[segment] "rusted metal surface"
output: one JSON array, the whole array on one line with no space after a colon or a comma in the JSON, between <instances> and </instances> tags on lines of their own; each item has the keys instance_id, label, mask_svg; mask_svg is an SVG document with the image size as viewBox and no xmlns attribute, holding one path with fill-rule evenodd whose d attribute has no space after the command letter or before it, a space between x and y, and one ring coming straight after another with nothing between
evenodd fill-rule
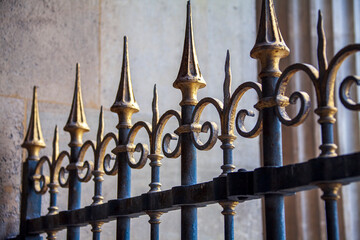
<instances>
[{"instance_id":1,"label":"rusted metal surface","mask_svg":"<svg viewBox=\"0 0 360 240\"><path fill-rule=\"evenodd\" d=\"M152 240L159 239L161 216L169 211L181 209L181 239L197 239L197 208L210 204L220 204L224 211L224 239L234 239L234 224L235 206L245 201L264 198L266 239L286 239L285 230L284 196L319 187L324 193L321 198L325 201L328 239L339 239L337 208L338 193L342 185L360 180L360 153L337 156L333 133L333 126L335 122L335 77L341 64L350 55L360 50L360 44L353 44L342 48L327 64L325 35L322 25L322 16L319 11L318 29L318 69L308 64L296 63L280 71L278 62L290 53L280 33L272 0L263 0L258 35L250 56L260 61L260 83L246 82L231 91L231 77L230 52L226 52L223 92L223 101L209 97L197 100L197 91L207 85L200 71L195 48L190 2L188 2L184 46L179 72L173 86L181 91L182 99L180 103L181 111L169 110L160 115L158 107L159 102L156 87L154 85L151 123L140 121L132 124L132 115L140 110L135 98L131 80L127 38L124 36L123 60L119 88L111 111L118 115L118 134L110 133L104 134L103 111L101 107L96 141L82 141L83 132L90 131L86 121L81 94L79 64L77 68L73 102L68 121L64 128L71 135L70 151L59 152L57 126L54 133L52 157L39 157L39 150L45 146L41 131L35 87L31 115L28 130L22 146L28 150L28 156L23 166L23 188L21 206L21 226L20 239L40 239L39 233L47 233L47 239L55 239L58 231L67 228L67 239L80 239L79 230L81 226L91 224L94 239L101 239L101 225L116 219L117 239L130 239L130 218L148 214ZM303 163L283 166L281 125L299 126L310 112L310 96L299 90L286 97L286 89L293 75L300 71L305 72L315 87L317 108L314 112L318 115L321 132L320 156ZM263 166L252 171L235 168L233 156L234 142L237 136L248 138L256 137L262 133ZM212 149L219 138L224 157L219 165L219 175L209 182L197 183L197 150L207 151ZM181 158L181 185L162 191L160 177L161 163L163 158ZM148 183L150 187L149 191L138 196L131 196L131 169L143 169L148 158L151 169L151 178ZM349 76L342 81L339 90L340 100L348 110L360 110L360 104L351 99L350 90L354 84L360 85L359 76ZM117 198L103 202L102 184L105 174L118 176ZM93 203L80 209L81 183L94 179ZM259 99L253 103L256 113L237 105L248 90L255 91ZM57 205L58 187L69 187L68 211L59 211ZM47 215L40 217L41 197L47 190L51 196ZM202 121L202 113L209 104L216 108L217 119ZM135 142L135 137L142 128L147 133L149 145ZM178 125L171 133L163 133L169 119L175 119ZM294 117L288 116L286 107L298 102L300 106ZM246 117L257 117L251 130L245 127ZM87 151L93 152L93 160L84 160ZM45 163L50 169L48 177L42 170ZM200 133L207 133L206 142L199 138ZM114 143L117 147L107 150L109 143ZM62 165L64 158L70 159L67 166ZM171 141L176 141L175 147L170 148ZM135 158L135 151L140 153L139 159ZM219 128L213 120L220 120ZM115 155L105 154L110 150Z\"/></svg>"}]
</instances>

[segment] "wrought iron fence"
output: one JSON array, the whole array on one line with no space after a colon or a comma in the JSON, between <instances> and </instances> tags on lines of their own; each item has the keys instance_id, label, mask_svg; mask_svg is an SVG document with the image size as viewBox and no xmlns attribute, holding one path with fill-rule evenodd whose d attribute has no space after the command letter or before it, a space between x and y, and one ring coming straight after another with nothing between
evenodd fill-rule
<instances>
[{"instance_id":1,"label":"wrought iron fence","mask_svg":"<svg viewBox=\"0 0 360 240\"><path fill-rule=\"evenodd\" d=\"M184 48L179 72L173 86L182 91L181 111L169 110L159 117L157 93L155 85L152 106L152 123L140 121L132 124L131 117L140 110L134 96L130 76L127 37L124 38L123 63L119 87L115 101L110 110L118 115L118 134L112 133L103 134L104 128L103 111L101 107L96 141L82 141L83 133L89 131L85 116L81 95L79 66L77 64L74 97L69 117L64 129L71 135L70 150L59 152L57 126L54 135L52 157L39 157L39 150L45 146L40 126L36 87L34 91L31 116L23 146L29 153L23 164L21 212L21 229L18 239L41 239L39 234L46 233L48 239L55 239L58 231L67 228L67 239L80 239L79 228L88 224L92 225L93 239L100 239L102 223L116 220L116 239L130 239L130 218L146 214L150 217L151 239L159 239L160 218L163 213L181 208L181 239L197 239L197 207L217 203L222 206L224 218L224 239L234 239L234 222L235 206L242 202L264 197L266 239L285 239L284 195L319 187L323 192L322 198L325 202L328 239L339 239L337 207L338 192L342 185L360 180L360 153L337 156L333 133L336 110L334 98L336 73L343 61L350 55L360 50L360 44L349 45L340 50L328 63L325 51L326 46L321 11L318 17L318 68L308 64L298 63L286 67L282 73L279 69L279 61L290 53L279 30L272 0L263 0L259 28L256 42L250 53L251 57L259 60L261 84L256 82L245 82L231 92L230 53L226 56L223 101L208 97L197 101L197 91L206 85L199 68L193 35L190 3L188 1ZM281 125L296 126L302 123L310 111L310 99L307 93L298 90L287 97L285 94L289 81L296 72L304 72L314 85L316 95L318 122L321 128L320 156L303 163L282 166L282 142ZM262 134L262 150L263 166L252 171L237 170L233 163L233 150L236 133L245 138L252 138ZM221 175L208 182L198 183L196 176L196 152L212 149L218 138L221 142L223 162ZM161 190L160 172L162 157L173 158L181 157L181 186L175 186L168 190ZM150 159L151 175L149 192L133 197L130 193L130 176L131 168L141 169L146 163ZM350 96L350 88L355 84L360 86L360 77L350 76L343 80L338 93L342 104L350 110L358 111L360 107ZM118 175L117 198L103 203L102 184L105 175ZM254 104L257 114L245 109L237 110L239 101L248 90L255 90L258 96L258 102ZM93 204L81 209L81 183L92 179L94 183ZM213 105L219 114L220 126L211 121L200 122L202 113L207 105ZM57 205L58 187L68 188L68 210L59 212ZM50 204L47 215L41 217L41 204L42 194L50 193ZM135 142L135 135L144 128L149 138L149 145ZM165 126L172 117L179 124L173 133L164 133ZM245 118L257 116L256 125L250 130L245 129ZM300 106L294 117L289 117L286 107L294 103ZM111 142L117 146L112 151L116 158L107 153L107 148ZM198 133L207 133L208 138L202 143ZM93 160L85 160L85 154L89 151L93 154ZM42 170L45 164L50 171L47 176ZM70 160L67 166L62 165L64 159ZM170 141L176 141L175 147L170 147ZM139 159L135 159L134 152L139 152Z\"/></svg>"}]
</instances>

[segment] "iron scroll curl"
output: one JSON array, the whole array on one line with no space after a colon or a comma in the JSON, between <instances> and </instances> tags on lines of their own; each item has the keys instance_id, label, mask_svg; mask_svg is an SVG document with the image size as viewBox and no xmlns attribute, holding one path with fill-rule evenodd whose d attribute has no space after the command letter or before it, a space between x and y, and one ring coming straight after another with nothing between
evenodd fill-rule
<instances>
[{"instance_id":1,"label":"iron scroll curl","mask_svg":"<svg viewBox=\"0 0 360 240\"><path fill-rule=\"evenodd\" d=\"M319 77L319 73L317 69L311 65L307 64L300 63L296 63L286 68L281 75L278 80L275 89L275 99L276 105L275 112L279 119L284 125L289 126L297 126L304 122L310 110L311 106L310 97L306 92L302 91L296 91L291 94L289 98L285 96L285 94L288 84L295 73L302 71L308 76L315 86L317 80ZM291 118L287 113L285 108L290 104L295 104L300 100L300 108L295 116L296 117Z\"/></svg>"},{"instance_id":2,"label":"iron scroll curl","mask_svg":"<svg viewBox=\"0 0 360 240\"><path fill-rule=\"evenodd\" d=\"M79 153L78 161L76 165L78 170L77 172L77 176L80 182L87 182L91 179L92 175L92 170L93 172L94 166L93 161L85 160L84 159L86 154L89 149L92 149L94 160L96 159L96 149L94 141L88 140L81 146ZM81 175L79 172L79 170L83 171L85 169L86 173L82 176Z\"/></svg>"},{"instance_id":3,"label":"iron scroll curl","mask_svg":"<svg viewBox=\"0 0 360 240\"><path fill-rule=\"evenodd\" d=\"M360 103L356 102L352 99L350 95L350 91L351 87L355 84L360 87L360 77L352 75L346 77L341 83L339 89L339 97L342 103L347 109L356 111L360 111ZM342 63L346 58L355 53L360 51L360 44L350 44L339 51L334 57L329 64L328 81L333 82L335 85L335 80L337 72Z\"/></svg>"},{"instance_id":4,"label":"iron scroll curl","mask_svg":"<svg viewBox=\"0 0 360 240\"><path fill-rule=\"evenodd\" d=\"M353 84L355 84L358 86L360 86L360 77L358 76L347 76L342 82L339 89L339 97L342 103L347 109L352 110L359 111L360 109L360 103L356 103L351 97L350 94L350 90Z\"/></svg>"},{"instance_id":5,"label":"iron scroll curl","mask_svg":"<svg viewBox=\"0 0 360 240\"><path fill-rule=\"evenodd\" d=\"M176 134L170 133L166 133L164 136L162 141L161 142L161 137L163 133L165 127L167 123L171 118L175 118L177 120L179 127L181 124L181 113L178 111L172 110L168 110L161 116L156 126L154 134L153 150L156 154L160 154L160 153L162 149L163 154L168 158L176 158L180 156L181 152L181 144L180 136ZM173 140L177 140L176 146L175 146L174 150L170 150L170 142Z\"/></svg>"},{"instance_id":6,"label":"iron scroll curl","mask_svg":"<svg viewBox=\"0 0 360 240\"><path fill-rule=\"evenodd\" d=\"M260 83L249 82L245 82L238 87L234 92L232 96L225 100L225 105L218 99L208 97L203 99L195 106L192 118L192 135L191 133L192 140L196 148L200 150L210 150L216 143L218 136L218 128L215 122L206 121L201 125L199 124L202 113L206 106L213 105L217 111L220 119L221 131L222 136L233 136L235 128L239 135L244 137L251 138L258 136L260 134L262 127L262 113L261 109L257 109L255 104L255 107L259 112L256 123L252 129L247 130L245 126L245 119L247 116L251 117L255 117L254 111L243 109L237 111L238 103L246 92L254 89L260 100L262 95L262 89ZM209 133L209 137L205 143L200 140L198 134L199 132Z\"/></svg>"},{"instance_id":7,"label":"iron scroll curl","mask_svg":"<svg viewBox=\"0 0 360 240\"><path fill-rule=\"evenodd\" d=\"M49 188L49 184L53 184L58 185L58 184L62 187L68 187L68 178L65 177L65 167L61 166L64 159L66 156L70 161L70 156L68 152L64 151L59 154L55 160L53 160L46 156L41 157L35 168L34 174L32 178L34 185L34 189L37 194L45 194ZM47 164L50 172L50 176L44 174L42 171L44 164Z\"/></svg>"}]
</instances>

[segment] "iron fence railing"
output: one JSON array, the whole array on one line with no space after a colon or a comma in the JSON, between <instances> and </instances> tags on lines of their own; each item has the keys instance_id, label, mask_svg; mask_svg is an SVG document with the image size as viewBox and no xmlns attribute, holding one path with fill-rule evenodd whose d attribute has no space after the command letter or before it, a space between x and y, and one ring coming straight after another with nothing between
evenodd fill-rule
<instances>
[{"instance_id":1,"label":"iron fence railing","mask_svg":"<svg viewBox=\"0 0 360 240\"><path fill-rule=\"evenodd\" d=\"M39 157L39 150L45 147L40 126L36 87L34 93L30 122L23 146L29 153L23 165L20 239L40 239L40 233L47 233L47 239L55 239L58 231L67 228L67 239L80 239L80 226L92 225L93 239L100 239L102 223L116 220L116 239L130 239L130 218L146 214L150 217L151 239L159 239L160 218L163 213L181 208L181 239L197 239L197 207L219 202L223 209L225 239L234 239L234 221L235 207L238 203L264 197L266 239L285 239L284 195L319 187L323 192L322 198L325 202L328 239L339 239L337 207L338 192L342 185L360 180L360 153L337 156L333 133L336 110L334 99L336 74L342 62L350 55L360 50L360 44L349 45L339 51L328 63L325 53L325 36L322 25L322 16L319 11L318 27L318 69L308 64L299 63L288 66L282 73L279 69L279 60L290 53L279 31L272 0L263 0L259 29L255 45L250 54L261 63L259 76L262 83L246 82L231 91L230 55L227 51L225 66L224 97L223 101L208 97L197 101L197 91L206 85L199 68L194 43L190 4L188 2L184 48L179 72L173 86L182 91L181 111L169 110L159 117L156 85L152 105L153 118L151 123L140 121L132 124L131 119L133 114L139 111L132 89L126 36L124 41L123 63L119 87L115 101L110 110L118 115L118 134L111 133L103 134L104 128L103 111L101 107L96 141L82 141L83 133L89 131L85 116L80 87L80 72L77 64L74 96L70 114L64 129L71 135L70 150L59 152L57 127L54 134L52 157ZM286 97L285 93L291 77L298 71L305 73L312 81L316 94L317 108L315 112L319 117L321 132L320 156L303 163L282 166L282 142L281 125L296 126L302 123L310 111L310 99L308 93L297 91ZM251 138L262 134L263 166L252 171L237 170L233 163L233 150L236 131L242 137ZM208 182L198 183L196 175L196 150L211 150L218 138L221 142L223 162L221 175ZM175 186L168 190L161 190L160 171L162 157L173 158L181 157L181 186ZM139 196L130 196L131 168L142 168L146 163L150 159L151 175L149 191ZM258 112L256 123L251 131L245 128L245 117L255 117L254 112L244 109L237 111L239 101L247 90L255 90L259 100L253 105ZM354 75L343 80L339 90L340 100L347 109L359 111L360 106L350 98L350 89L353 84L360 85L360 79ZM117 198L103 203L102 184L104 175L118 175ZM81 209L81 182L94 181L93 204ZM220 127L210 120L200 124L201 115L206 105L213 105L218 112ZM68 210L59 212L57 205L58 187L68 188ZM47 192L51 195L47 215L41 217L41 196ZM135 143L135 137L140 129L145 129L151 144ZM163 134L165 125L172 117L179 124L173 133ZM286 106L297 103L300 107L294 117L288 117ZM112 151L116 158L105 152L109 143L117 145ZM198 136L201 132L208 133L208 139L203 143ZM90 151L93 155L93 160L85 160L85 154ZM69 165L62 166L63 159L69 159ZM48 176L42 170L45 164L49 170ZM140 159L135 159L135 152L140 152ZM175 147L170 147L170 141L176 141Z\"/></svg>"}]
</instances>

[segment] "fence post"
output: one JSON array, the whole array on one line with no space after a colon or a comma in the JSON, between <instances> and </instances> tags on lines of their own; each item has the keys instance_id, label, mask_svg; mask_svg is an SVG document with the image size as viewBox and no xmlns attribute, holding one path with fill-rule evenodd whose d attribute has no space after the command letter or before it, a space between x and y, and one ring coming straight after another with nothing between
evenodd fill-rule
<instances>
[{"instance_id":1,"label":"fence post","mask_svg":"<svg viewBox=\"0 0 360 240\"><path fill-rule=\"evenodd\" d=\"M71 150L70 155L70 164L66 167L69 172L69 185L68 206L68 210L72 210L77 209L81 207L81 183L78 178L78 168L77 163L80 149L82 145L82 138L84 133L90 130L87 124L82 100L80 81L80 65L81 64L77 63L76 68L76 76L74 93L72 105L68 120L63 130L70 133L71 139L70 143L68 144ZM80 227L75 227L69 226L67 232L67 240L80 240Z\"/></svg>"},{"instance_id":2,"label":"fence post","mask_svg":"<svg viewBox=\"0 0 360 240\"><path fill-rule=\"evenodd\" d=\"M273 0L263 0L262 5L260 21L258 33L255 45L251 51L251 57L259 60L261 64L261 69L259 76L261 80L263 92L262 91L264 101L273 99L276 82L281 74L279 68L279 63L280 59L286 57L290 52L281 35L278 25L273 4ZM282 148L281 123L275 113L274 107L263 109L263 136L262 140L263 156L263 165L271 167L282 165ZM285 224L284 197L280 194L265 194L265 213L266 239L285 239Z\"/></svg>"},{"instance_id":3,"label":"fence post","mask_svg":"<svg viewBox=\"0 0 360 240\"><path fill-rule=\"evenodd\" d=\"M36 165L39 159L39 153L40 149L46 146L43 138L41 129L37 99L37 87L35 86L33 90L33 99L30 119L26 136L22 145L23 148L27 149L28 155L26 159L23 163L22 178L21 208L20 225L20 233L21 239L30 239L34 240L43 238L37 234L32 236L27 234L27 227L26 220L32 218L40 217L41 213L41 196L35 192L32 177L35 171Z\"/></svg>"},{"instance_id":4,"label":"fence post","mask_svg":"<svg viewBox=\"0 0 360 240\"><path fill-rule=\"evenodd\" d=\"M129 59L127 42L127 38L125 35L124 39L123 56L123 60L120 81L116 98L114 103L111 107L111 111L118 114L119 122L117 126L119 133L119 137L118 142L119 146L126 144L128 134L132 125L131 120L132 114L133 114L139 111L139 107L136 101L133 93L130 72ZM131 191L131 174L130 167L127 162L127 152L119 152L116 161L118 165L118 191L117 195L118 199L126 198L130 197ZM117 217L117 239L126 240L130 239L130 217Z\"/></svg>"},{"instance_id":5,"label":"fence post","mask_svg":"<svg viewBox=\"0 0 360 240\"><path fill-rule=\"evenodd\" d=\"M197 93L198 89L205 87L206 84L201 74L198 63L195 48L192 25L192 19L190 1L188 1L187 8L187 14L184 46L182 60L177 78L173 84L174 87L180 89L182 93L182 100L180 103L181 109L182 123L181 121L182 126L189 126L190 128L192 114L195 106L197 103ZM181 185L191 185L197 183L196 162L196 149L191 140L191 134L189 130L185 132L181 133ZM197 239L197 208L193 206L181 206L181 239L185 240L190 240Z\"/></svg>"}]
</instances>

